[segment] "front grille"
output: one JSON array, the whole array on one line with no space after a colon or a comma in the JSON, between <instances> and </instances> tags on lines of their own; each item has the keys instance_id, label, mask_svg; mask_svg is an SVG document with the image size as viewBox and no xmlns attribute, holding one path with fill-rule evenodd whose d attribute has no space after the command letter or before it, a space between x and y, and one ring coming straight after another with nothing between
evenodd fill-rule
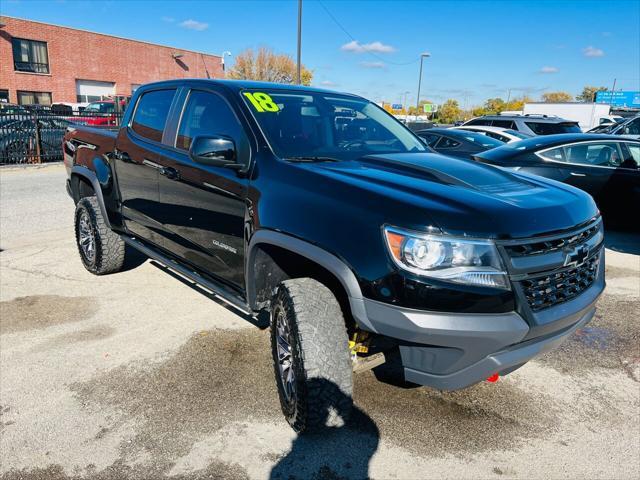
<instances>
[{"instance_id":1,"label":"front grille","mask_svg":"<svg viewBox=\"0 0 640 480\"><path fill-rule=\"evenodd\" d=\"M592 285L597 275L600 258L600 250L579 266L550 273L540 276L520 281L524 294L531 309L535 312L575 298Z\"/></svg>"},{"instance_id":2,"label":"front grille","mask_svg":"<svg viewBox=\"0 0 640 480\"><path fill-rule=\"evenodd\" d=\"M587 228L577 233L566 236L540 241L534 241L526 243L522 243L515 245L505 245L504 247L509 256L514 257L519 257L531 255L543 254L576 246L588 240L596 234L600 228L600 222L598 221L591 225Z\"/></svg>"}]
</instances>

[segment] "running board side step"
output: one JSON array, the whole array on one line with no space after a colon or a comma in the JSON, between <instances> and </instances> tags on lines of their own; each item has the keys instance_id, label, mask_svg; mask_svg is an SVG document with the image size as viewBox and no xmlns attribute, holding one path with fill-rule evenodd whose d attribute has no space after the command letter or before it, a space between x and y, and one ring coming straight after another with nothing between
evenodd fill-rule
<instances>
[{"instance_id":1,"label":"running board side step","mask_svg":"<svg viewBox=\"0 0 640 480\"><path fill-rule=\"evenodd\" d=\"M126 244L139 251L148 257L156 261L177 274L191 282L210 291L226 303L245 314L253 317L254 315L246 302L235 294L231 292L229 288L211 279L207 279L196 272L191 270L136 239L125 235L120 235Z\"/></svg>"}]
</instances>

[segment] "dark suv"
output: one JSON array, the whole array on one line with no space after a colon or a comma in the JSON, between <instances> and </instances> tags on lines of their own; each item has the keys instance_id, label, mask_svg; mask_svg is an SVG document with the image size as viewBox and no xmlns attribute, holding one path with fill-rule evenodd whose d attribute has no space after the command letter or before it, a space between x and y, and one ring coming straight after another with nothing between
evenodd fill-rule
<instances>
[{"instance_id":1,"label":"dark suv","mask_svg":"<svg viewBox=\"0 0 640 480\"><path fill-rule=\"evenodd\" d=\"M554 116L540 115L528 115L488 115L472 119L464 123L464 125L478 125L499 127L514 130L531 135L546 135L568 133L581 133L581 130L577 122Z\"/></svg>"}]
</instances>

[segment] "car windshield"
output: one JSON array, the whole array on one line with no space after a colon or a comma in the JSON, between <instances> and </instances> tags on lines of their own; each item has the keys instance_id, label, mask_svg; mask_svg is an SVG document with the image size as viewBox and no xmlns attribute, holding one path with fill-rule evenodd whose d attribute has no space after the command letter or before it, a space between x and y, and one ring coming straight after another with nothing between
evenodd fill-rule
<instances>
[{"instance_id":1,"label":"car windshield","mask_svg":"<svg viewBox=\"0 0 640 480\"><path fill-rule=\"evenodd\" d=\"M114 110L114 104L110 102L96 102L94 103L90 103L84 110L85 112L96 113L96 112L101 113L112 113Z\"/></svg>"},{"instance_id":2,"label":"car windshield","mask_svg":"<svg viewBox=\"0 0 640 480\"><path fill-rule=\"evenodd\" d=\"M505 129L504 132L521 139L531 138L531 135L526 134L515 130L509 129Z\"/></svg>"},{"instance_id":3,"label":"car windshield","mask_svg":"<svg viewBox=\"0 0 640 480\"><path fill-rule=\"evenodd\" d=\"M423 152L428 151L427 147L403 125L378 106L364 99L331 93L270 90L246 90L240 93L248 107L252 112L276 154L282 158L317 160L327 159L344 160L351 160L370 154L378 153Z\"/></svg>"}]
</instances>

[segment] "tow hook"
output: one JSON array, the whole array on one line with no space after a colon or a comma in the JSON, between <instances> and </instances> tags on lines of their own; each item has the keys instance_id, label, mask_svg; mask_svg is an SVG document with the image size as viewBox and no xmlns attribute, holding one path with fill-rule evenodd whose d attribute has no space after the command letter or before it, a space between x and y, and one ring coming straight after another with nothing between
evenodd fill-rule
<instances>
[{"instance_id":1,"label":"tow hook","mask_svg":"<svg viewBox=\"0 0 640 480\"><path fill-rule=\"evenodd\" d=\"M498 373L494 373L485 380L491 383L493 383L497 382L499 378L499 374Z\"/></svg>"},{"instance_id":2,"label":"tow hook","mask_svg":"<svg viewBox=\"0 0 640 480\"><path fill-rule=\"evenodd\" d=\"M370 338L368 333L360 330L357 330L352 336L351 340L349 342L349 348L351 355L354 360L358 353L368 353L369 348L368 343Z\"/></svg>"}]
</instances>

